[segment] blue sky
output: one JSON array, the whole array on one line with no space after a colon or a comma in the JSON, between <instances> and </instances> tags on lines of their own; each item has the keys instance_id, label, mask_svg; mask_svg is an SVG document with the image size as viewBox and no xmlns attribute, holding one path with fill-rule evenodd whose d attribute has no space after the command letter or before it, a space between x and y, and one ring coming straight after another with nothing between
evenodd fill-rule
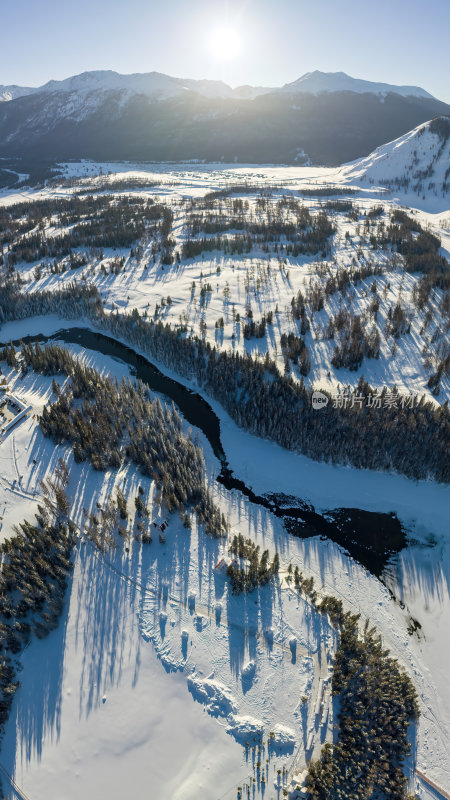
<instances>
[{"instance_id":1,"label":"blue sky","mask_svg":"<svg viewBox=\"0 0 450 800\"><path fill-rule=\"evenodd\" d=\"M281 85L311 70L344 71L355 77L400 84L420 85L439 98L450 103L450 0L254 0L129 0L122 2L102 0L0 0L0 22L2 30L0 53L0 84L39 85L52 78L59 79L91 69L113 69L123 73L155 71L183 77L221 79L230 84ZM221 33L230 28L237 40L234 57L226 58L221 48ZM219 36L219 46L213 47L214 36Z\"/></svg>"}]
</instances>

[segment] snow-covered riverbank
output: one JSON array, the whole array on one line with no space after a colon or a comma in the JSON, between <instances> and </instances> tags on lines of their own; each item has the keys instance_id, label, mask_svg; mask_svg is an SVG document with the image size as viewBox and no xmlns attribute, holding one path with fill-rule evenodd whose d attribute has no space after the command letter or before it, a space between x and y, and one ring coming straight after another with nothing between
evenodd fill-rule
<instances>
[{"instance_id":1,"label":"snow-covered riverbank","mask_svg":"<svg viewBox=\"0 0 450 800\"><path fill-rule=\"evenodd\" d=\"M314 575L319 585L343 598L348 607L359 611L377 625L387 643L412 675L420 694L423 716L419 725L418 765L442 786L448 785L450 766L448 762L448 746L450 727L449 693L445 665L448 661L447 642L443 634L450 618L450 552L445 527L445 488L429 483L415 484L399 477L317 464L240 431L215 403L210 403L221 418L222 439L227 456L236 474L259 491L290 491L322 508L341 506L368 508L372 510L397 511L401 519L414 525L412 532L420 541L419 545L402 553L399 590L422 626L421 639L407 635L408 614L392 601L386 588L348 557L335 544L315 539L304 541L287 536L279 521L259 507L255 507L237 492L229 492L215 485L214 491L225 512L229 514L232 528L254 539L262 546L279 550L283 569L290 562L299 564L305 573ZM221 602L226 611L226 601L217 598L216 581L211 578L213 562L210 539L180 548L180 535L168 537L166 555L154 555L160 544L152 543L153 572L150 564L145 577L151 587L161 573L167 575L168 585L179 591L195 591L198 603L202 599L215 615L215 603ZM246 654L234 667L230 656L232 639L225 623L219 637L213 625L208 623L195 631L197 654L191 663L202 664L203 679L212 671L216 673L218 660L225 676L220 680L234 696L239 685L240 714L266 719L269 726L278 722L289 725L289 716L293 711L285 708L283 696L296 691L281 682L280 696L275 692L273 704L282 709L279 720L265 709L258 714L237 678L250 657ZM151 599L150 604L129 608L126 614L134 626L137 612L142 634L152 641L156 651L160 656L161 610L166 613L165 630L170 632L165 641L170 657L181 647L181 632L186 626L186 620L171 607L167 612ZM247 644L267 627L273 627L276 635L291 636L294 629L301 644L302 615L292 605L289 595L283 592L284 598L272 605L270 626L258 616L264 612L255 605L253 620L245 635ZM81 468L74 465L72 479L79 516L83 505L90 507L111 488L111 476L94 473L85 465ZM29 433L16 433L16 451L19 468L28 490L40 475L31 476L32 452L42 445L42 438L35 426L30 425ZM7 340L33 333L51 333L68 324L56 318L51 319L35 320L9 324L0 330L0 339ZM267 673L262 672L268 651L254 644L259 662L255 675L277 678L286 674L286 658L269 664ZM124 365L102 356L88 354L96 364L120 376L127 371ZM79 618L83 607L87 607L82 584L75 581L77 600L72 589L73 614ZM39 769L39 752L32 759L25 747L22 768L25 776ZM51 381L43 378L28 387L28 376L22 383L22 392L32 391L45 394ZM100 653L95 635L92 640L95 651L90 657L95 664L116 648L112 640ZM217 474L217 461L202 435L210 476ZM266 679L255 682L255 702L260 703L268 685ZM68 748L71 737L79 735L68 718L74 714L67 709L65 722ZM238 749L239 757L232 756L229 764L240 781L242 751ZM79 682L84 698L88 683L75 671L69 683ZM422 546L430 534L434 534L439 542L432 549ZM77 631L75 646L84 639L83 624ZM100 701L104 694L97 696L98 714L109 703ZM46 465L51 463L52 444L44 440L49 456ZM194 774L202 774L201 760L195 762ZM279 622L275 610L278 602L283 602L283 614L280 605ZM55 761L60 757L63 770L66 756L55 753ZM27 659L33 652L34 642L24 654ZM93 722L92 742L99 737ZM13 715L8 724L9 742L11 737ZM158 795L190 798L190 794L166 795ZM0 447L0 457L4 456L5 441ZM79 695L77 704L81 710L84 702ZM102 591L100 585L96 602L100 603ZM123 693L124 703L128 702L128 689ZM53 748L59 735L53 731ZM33 659L39 663L41 657L37 651ZM208 718L208 722L223 730L215 721ZM45 717L45 703L38 713ZM47 641L60 634L60 627ZM69 659L76 664L81 655ZM186 701L195 706L187 693ZM160 662L155 661L157 670L161 670ZM190 585L191 580L198 582L196 587ZM26 703L20 714L26 714ZM300 676L296 672L295 687ZM135 745L132 758L137 757ZM20 701L20 691L14 703ZM37 648L47 644L36 643Z\"/></svg>"}]
</instances>

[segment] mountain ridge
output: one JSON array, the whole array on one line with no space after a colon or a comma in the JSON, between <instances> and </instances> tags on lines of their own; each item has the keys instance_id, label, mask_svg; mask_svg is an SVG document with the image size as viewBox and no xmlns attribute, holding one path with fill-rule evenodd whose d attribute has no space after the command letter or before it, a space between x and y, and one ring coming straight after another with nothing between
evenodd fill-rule
<instances>
[{"instance_id":1,"label":"mountain ridge","mask_svg":"<svg viewBox=\"0 0 450 800\"><path fill-rule=\"evenodd\" d=\"M15 99L32 94L62 92L121 91L153 97L172 97L181 95L186 91L193 91L210 98L226 98L253 99L259 95L282 92L314 94L341 91L349 91L382 95L393 93L405 96L425 97L435 99L432 95L420 87L414 86L401 86L356 79L343 72L328 73L317 70L305 73L296 80L279 87L266 87L246 85L233 88L221 80L177 78L158 72L122 74L111 70L95 70L81 73L62 80L51 80L39 87L25 87L0 85L0 101L10 102Z\"/></svg>"},{"instance_id":2,"label":"mountain ridge","mask_svg":"<svg viewBox=\"0 0 450 800\"><path fill-rule=\"evenodd\" d=\"M435 99L430 93L418 86L406 85L396 85L376 82L353 78L344 72L327 73L317 70L306 73L295 81L282 86L280 91L295 92L306 92L314 94L323 92L344 91L351 91L359 93L370 93L385 96L388 92L405 96L425 97Z\"/></svg>"},{"instance_id":3,"label":"mountain ridge","mask_svg":"<svg viewBox=\"0 0 450 800\"><path fill-rule=\"evenodd\" d=\"M365 92L359 82L356 91L341 88L341 79L348 87L348 76L333 74L333 91L317 91L317 80L323 86L323 73L312 73L296 87L267 92L264 88L243 86L233 90L220 82L182 80L156 73L121 76L111 71L97 71L71 77L62 82L48 82L45 91L32 91L0 103L0 156L4 159L27 159L27 163L88 158L100 161L219 161L242 163L276 163L336 166L368 155L378 147L405 134L417 126L439 115L450 115L450 106L429 96L401 94L384 90L385 84L375 84L376 92ZM296 91L307 82L311 91Z\"/></svg>"}]
</instances>

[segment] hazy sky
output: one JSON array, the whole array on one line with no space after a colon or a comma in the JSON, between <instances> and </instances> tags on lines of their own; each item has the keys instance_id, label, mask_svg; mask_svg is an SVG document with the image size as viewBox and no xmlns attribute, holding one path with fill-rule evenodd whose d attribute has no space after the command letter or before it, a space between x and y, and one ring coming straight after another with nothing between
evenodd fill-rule
<instances>
[{"instance_id":1,"label":"hazy sky","mask_svg":"<svg viewBox=\"0 0 450 800\"><path fill-rule=\"evenodd\" d=\"M420 85L439 98L450 103L450 0L289 0L131 0L0 0L0 84L39 85L52 78L59 79L88 70L111 69L124 73L158 71L181 77L221 79L234 86L244 84L276 86L294 80L307 71L344 71L355 77L392 83Z\"/></svg>"}]
</instances>

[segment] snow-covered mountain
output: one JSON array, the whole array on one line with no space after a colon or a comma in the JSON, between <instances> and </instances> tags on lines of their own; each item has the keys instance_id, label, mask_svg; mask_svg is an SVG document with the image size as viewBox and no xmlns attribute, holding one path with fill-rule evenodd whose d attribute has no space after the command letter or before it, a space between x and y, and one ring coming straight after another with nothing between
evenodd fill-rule
<instances>
[{"instance_id":1,"label":"snow-covered mountain","mask_svg":"<svg viewBox=\"0 0 450 800\"><path fill-rule=\"evenodd\" d=\"M348 177L357 180L364 180L372 184L382 185L395 189L422 194L444 195L450 192L450 116L441 116L416 127L406 134L378 148L367 157L348 165Z\"/></svg>"},{"instance_id":2,"label":"snow-covered mountain","mask_svg":"<svg viewBox=\"0 0 450 800\"><path fill-rule=\"evenodd\" d=\"M417 87L398 87L355 80L341 73L309 73L293 83L280 88L241 86L234 89L220 81L181 79L155 72L124 75L111 71L92 71L59 81L51 81L39 88L4 87L2 95L7 102L0 102L0 144L3 157L25 157L33 162L52 159L93 158L97 160L193 160L264 163L299 163L299 152L307 163L329 165L341 164L369 154L377 147L438 115L450 114L450 107Z\"/></svg>"},{"instance_id":3,"label":"snow-covered mountain","mask_svg":"<svg viewBox=\"0 0 450 800\"><path fill-rule=\"evenodd\" d=\"M248 85L240 86L234 89L222 81L208 80L197 80L172 77L159 72L137 73L126 75L109 70L102 71L90 71L62 80L52 80L40 87L35 88L14 86L0 86L0 99L5 101L35 93L75 93L79 95L95 92L120 92L130 96L134 94L154 98L170 98L182 95L187 92L195 92L208 98L238 98L248 100L263 94L279 92L317 94L347 91L380 95L391 93L407 96L432 98L431 94L417 86L399 86L356 79L349 76L344 72L328 73L317 71L306 73L295 81L276 88L262 87L255 87Z\"/></svg>"},{"instance_id":4,"label":"snow-covered mountain","mask_svg":"<svg viewBox=\"0 0 450 800\"><path fill-rule=\"evenodd\" d=\"M55 94L53 93L75 94L80 97L95 92L102 94L109 92L119 92L124 96L141 95L154 99L167 99L180 96L188 92L195 92L205 97L212 98L233 98L252 99L260 94L267 93L274 90L266 87L254 87L247 85L233 89L222 81L185 79L173 77L155 71L147 73L122 74L109 70L102 71L89 71L61 80L52 80L37 88L10 86L0 86L0 99L5 101L36 93Z\"/></svg>"},{"instance_id":5,"label":"snow-covered mountain","mask_svg":"<svg viewBox=\"0 0 450 800\"><path fill-rule=\"evenodd\" d=\"M432 95L421 88L416 86L401 86L356 79L343 72L327 73L316 70L305 74L295 81L284 85L281 90L285 92L316 94L349 91L359 93L369 93L384 96L389 93L394 93L406 97L411 96L434 99Z\"/></svg>"},{"instance_id":6,"label":"snow-covered mountain","mask_svg":"<svg viewBox=\"0 0 450 800\"><path fill-rule=\"evenodd\" d=\"M179 79L158 72L140 73L125 75L110 71L87 72L59 81L50 81L41 88L40 92L51 93L58 93L65 92L81 94L86 94L92 92L102 92L119 91L130 95L135 94L155 98L169 98L180 95L187 91L195 91L207 97L227 97L233 94L231 88L224 83L219 81Z\"/></svg>"},{"instance_id":7,"label":"snow-covered mountain","mask_svg":"<svg viewBox=\"0 0 450 800\"><path fill-rule=\"evenodd\" d=\"M16 85L0 85L0 102L4 102L13 100L20 97L32 94L38 91L38 88L28 87L23 87Z\"/></svg>"},{"instance_id":8,"label":"snow-covered mountain","mask_svg":"<svg viewBox=\"0 0 450 800\"><path fill-rule=\"evenodd\" d=\"M233 89L233 96L237 98L244 99L253 99L261 95L272 93L278 91L278 89L274 88L246 85L242 85Z\"/></svg>"}]
</instances>

